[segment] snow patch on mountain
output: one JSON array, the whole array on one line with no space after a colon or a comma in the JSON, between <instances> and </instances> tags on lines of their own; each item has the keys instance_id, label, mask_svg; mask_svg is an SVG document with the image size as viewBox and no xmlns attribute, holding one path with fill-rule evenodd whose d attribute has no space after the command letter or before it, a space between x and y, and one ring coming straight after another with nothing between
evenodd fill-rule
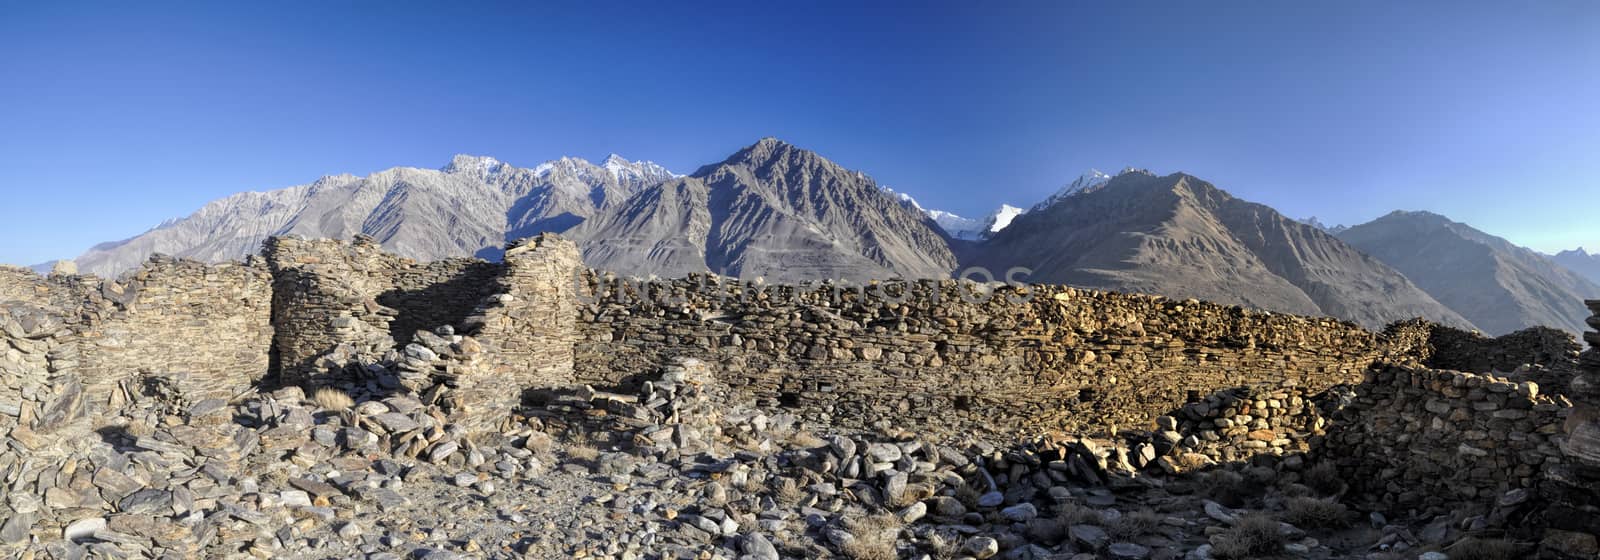
<instances>
[{"instance_id":1,"label":"snow patch on mountain","mask_svg":"<svg viewBox=\"0 0 1600 560\"><path fill-rule=\"evenodd\" d=\"M1049 207L1064 199L1080 193L1096 190L1109 182L1112 176L1095 169L1091 169L1043 201L1033 206L1030 210L1035 211ZM1131 167L1123 173L1133 171Z\"/></svg>"},{"instance_id":2,"label":"snow patch on mountain","mask_svg":"<svg viewBox=\"0 0 1600 560\"><path fill-rule=\"evenodd\" d=\"M992 235L1001 231L1010 225L1013 220L1019 216L1027 212L1027 210L1017 207L1003 204L1000 208L990 215L984 226L984 230L987 235Z\"/></svg>"}]
</instances>

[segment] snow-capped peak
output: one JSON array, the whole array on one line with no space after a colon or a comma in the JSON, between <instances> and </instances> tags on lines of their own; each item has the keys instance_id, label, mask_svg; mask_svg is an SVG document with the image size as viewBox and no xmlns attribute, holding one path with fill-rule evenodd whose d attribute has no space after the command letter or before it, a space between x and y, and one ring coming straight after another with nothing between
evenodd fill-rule
<instances>
[{"instance_id":1,"label":"snow-capped peak","mask_svg":"<svg viewBox=\"0 0 1600 560\"><path fill-rule=\"evenodd\" d=\"M652 161L630 161L617 154L612 153L600 164L603 168L619 181L633 180L654 181L660 181L683 176L672 172Z\"/></svg>"},{"instance_id":2,"label":"snow-capped peak","mask_svg":"<svg viewBox=\"0 0 1600 560\"><path fill-rule=\"evenodd\" d=\"M464 154L458 154L445 166L440 170L447 173L468 173L486 177L501 170L505 164L495 158L486 156L476 156Z\"/></svg>"},{"instance_id":3,"label":"snow-capped peak","mask_svg":"<svg viewBox=\"0 0 1600 560\"><path fill-rule=\"evenodd\" d=\"M1113 177L1096 169L1092 169L1077 178L1057 192L1043 201L1033 206L1031 210L1036 211L1051 206L1064 199L1080 193L1094 191L1108 182ZM1132 167L1122 173L1135 171Z\"/></svg>"},{"instance_id":4,"label":"snow-capped peak","mask_svg":"<svg viewBox=\"0 0 1600 560\"><path fill-rule=\"evenodd\" d=\"M895 197L898 202L903 206L921 212L925 210L910 194L898 192L887 185L878 185L879 189Z\"/></svg>"},{"instance_id":5,"label":"snow-capped peak","mask_svg":"<svg viewBox=\"0 0 1600 560\"><path fill-rule=\"evenodd\" d=\"M1027 210L1018 207L1002 204L1002 206L990 215L986 223L985 234L991 236L1008 227L1015 218L1027 212Z\"/></svg>"},{"instance_id":6,"label":"snow-capped peak","mask_svg":"<svg viewBox=\"0 0 1600 560\"><path fill-rule=\"evenodd\" d=\"M1329 226L1320 221L1317 217L1311 216L1297 221L1318 229L1330 234L1338 234L1350 227L1342 225Z\"/></svg>"}]
</instances>

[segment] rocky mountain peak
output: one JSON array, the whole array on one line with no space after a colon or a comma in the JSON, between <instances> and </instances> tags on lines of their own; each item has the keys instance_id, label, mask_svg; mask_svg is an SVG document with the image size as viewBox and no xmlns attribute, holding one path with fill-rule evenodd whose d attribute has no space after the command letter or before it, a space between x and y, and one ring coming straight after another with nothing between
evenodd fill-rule
<instances>
[{"instance_id":1,"label":"rocky mountain peak","mask_svg":"<svg viewBox=\"0 0 1600 560\"><path fill-rule=\"evenodd\" d=\"M458 154L453 156L450 162L440 169L444 172L455 174L459 173L480 176L486 176L502 169L507 165L493 157L485 156L477 156L465 154Z\"/></svg>"}]
</instances>

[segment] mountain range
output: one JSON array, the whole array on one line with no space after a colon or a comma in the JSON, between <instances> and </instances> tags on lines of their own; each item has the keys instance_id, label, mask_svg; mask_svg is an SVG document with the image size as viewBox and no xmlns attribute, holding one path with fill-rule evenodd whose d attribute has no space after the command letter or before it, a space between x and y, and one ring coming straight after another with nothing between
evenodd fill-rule
<instances>
[{"instance_id":1,"label":"mountain range","mask_svg":"<svg viewBox=\"0 0 1600 560\"><path fill-rule=\"evenodd\" d=\"M1582 246L1574 250L1562 251L1552 256L1553 260L1569 269L1582 275L1592 282L1600 284L1600 254L1590 254Z\"/></svg>"},{"instance_id":2,"label":"mountain range","mask_svg":"<svg viewBox=\"0 0 1600 560\"><path fill-rule=\"evenodd\" d=\"M506 241L545 232L559 233L577 241L589 266L640 276L707 272L784 282L815 279L946 278L962 267L1031 268L1027 281L1071 284L1093 288L1199 298L1288 313L1334 316L1375 328L1391 321L1419 316L1456 326L1499 334L1535 324L1581 331L1583 297L1600 297L1593 276L1600 258L1579 251L1548 257L1434 214L1397 212L1365 225L1327 228L1313 218L1293 221L1265 205L1244 201L1199 178L1181 173L1162 175L1131 168L1113 176L1092 170L1028 209L1007 204L980 220L922 207L913 197L878 184L870 176L774 138L766 138L684 176L653 163L612 155L598 164L570 156L523 169L488 157L460 155L439 169L397 167L362 177L335 174L298 187L231 195L130 239L97 245L75 260L81 272L115 277L157 252L209 261L237 259L254 252L271 235L347 238L359 233L371 235L393 252L423 260L469 255L495 259Z\"/></svg>"}]
</instances>

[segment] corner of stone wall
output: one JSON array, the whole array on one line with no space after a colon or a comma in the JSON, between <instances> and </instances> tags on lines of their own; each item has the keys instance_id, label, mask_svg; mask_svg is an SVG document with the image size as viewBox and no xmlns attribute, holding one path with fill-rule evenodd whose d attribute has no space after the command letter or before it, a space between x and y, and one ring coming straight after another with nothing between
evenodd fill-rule
<instances>
[{"instance_id":1,"label":"corner of stone wall","mask_svg":"<svg viewBox=\"0 0 1600 560\"><path fill-rule=\"evenodd\" d=\"M1581 372L1571 380L1567 393L1576 405L1562 426L1563 439L1560 448L1568 460L1545 469L1541 495L1552 504L1544 517L1552 529L1546 532L1544 549L1574 557L1595 557L1600 554L1600 503L1600 331L1600 300L1589 300L1584 302L1594 315L1586 320L1592 330L1583 334L1583 339L1591 346L1578 357Z\"/></svg>"},{"instance_id":2,"label":"corner of stone wall","mask_svg":"<svg viewBox=\"0 0 1600 560\"><path fill-rule=\"evenodd\" d=\"M583 271L580 255L574 243L550 233L510 243L504 254L504 264L495 289L465 321L465 331L484 347L486 371L459 379L459 391L466 406L508 411L520 403L524 390L574 383L574 346L576 341L580 275Z\"/></svg>"}]
</instances>

